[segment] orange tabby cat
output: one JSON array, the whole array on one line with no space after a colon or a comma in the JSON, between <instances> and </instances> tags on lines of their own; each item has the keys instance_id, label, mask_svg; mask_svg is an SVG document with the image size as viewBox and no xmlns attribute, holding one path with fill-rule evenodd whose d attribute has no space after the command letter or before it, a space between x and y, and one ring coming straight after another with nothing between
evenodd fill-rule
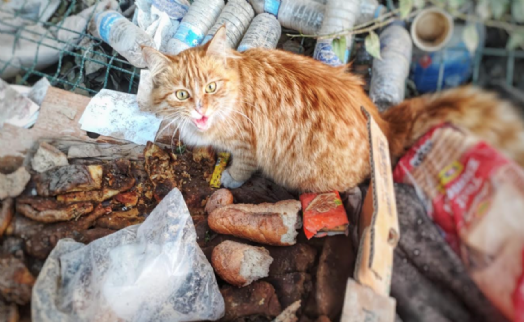
<instances>
[{"instance_id":1,"label":"orange tabby cat","mask_svg":"<svg viewBox=\"0 0 524 322\"><path fill-rule=\"evenodd\" d=\"M390 141L390 146L393 156L402 153L406 142L422 134L432 119L447 120L439 114L438 106L448 107L426 97L407 102L381 116L362 88L362 79L346 72L346 67L334 68L308 57L278 50L253 49L240 53L228 48L224 26L207 45L186 50L176 56L166 56L151 48L144 47L144 56L153 77L152 106L154 112L177 123L182 140L189 145L210 145L220 150L230 151L233 156L231 165L222 175L222 185L232 189L240 186L258 169L282 186L303 192L344 191L362 182L370 173L366 120L360 109L362 105L368 110ZM428 103L430 107L426 117L415 116ZM451 96L449 107L461 110Z\"/></svg>"}]
</instances>

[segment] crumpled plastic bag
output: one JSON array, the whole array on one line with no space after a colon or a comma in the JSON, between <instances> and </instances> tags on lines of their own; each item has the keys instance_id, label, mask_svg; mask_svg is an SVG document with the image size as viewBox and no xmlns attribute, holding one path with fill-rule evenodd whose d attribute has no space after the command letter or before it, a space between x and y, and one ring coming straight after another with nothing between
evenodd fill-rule
<instances>
[{"instance_id":1,"label":"crumpled plastic bag","mask_svg":"<svg viewBox=\"0 0 524 322\"><path fill-rule=\"evenodd\" d=\"M224 315L224 301L219 291L213 270L203 253L196 242L196 234L190 214L179 190L174 188L161 202L141 225L131 226L86 245L67 239L61 239L46 261L33 289L32 298L32 315L33 321L170 321L190 321L217 320Z\"/></svg>"}]
</instances>

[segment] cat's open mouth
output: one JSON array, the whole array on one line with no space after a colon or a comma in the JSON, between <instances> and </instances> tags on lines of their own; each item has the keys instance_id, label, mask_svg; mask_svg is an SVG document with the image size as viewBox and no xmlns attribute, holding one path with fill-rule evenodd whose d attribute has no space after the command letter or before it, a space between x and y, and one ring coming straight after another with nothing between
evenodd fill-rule
<instances>
[{"instance_id":1,"label":"cat's open mouth","mask_svg":"<svg viewBox=\"0 0 524 322\"><path fill-rule=\"evenodd\" d=\"M208 122L209 118L207 116L203 116L199 119L195 119L193 120L198 129L204 131L202 130L206 130L208 127Z\"/></svg>"}]
</instances>

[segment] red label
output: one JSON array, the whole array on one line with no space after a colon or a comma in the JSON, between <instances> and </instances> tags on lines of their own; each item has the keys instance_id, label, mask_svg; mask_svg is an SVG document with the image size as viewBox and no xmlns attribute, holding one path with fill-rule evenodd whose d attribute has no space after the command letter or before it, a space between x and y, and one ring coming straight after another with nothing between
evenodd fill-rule
<instances>
[{"instance_id":1,"label":"red label","mask_svg":"<svg viewBox=\"0 0 524 322\"><path fill-rule=\"evenodd\" d=\"M336 190L335 192L319 193L307 193L300 196L303 212L303 224L305 235L309 239L316 235L320 230L327 230L337 228L344 225L348 225L348 221L346 212L339 194Z\"/></svg>"}]
</instances>

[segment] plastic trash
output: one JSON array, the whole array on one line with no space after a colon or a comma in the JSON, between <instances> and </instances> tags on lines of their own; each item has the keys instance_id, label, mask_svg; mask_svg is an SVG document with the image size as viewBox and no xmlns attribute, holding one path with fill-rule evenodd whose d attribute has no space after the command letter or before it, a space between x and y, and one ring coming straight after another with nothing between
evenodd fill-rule
<instances>
[{"instance_id":1,"label":"plastic trash","mask_svg":"<svg viewBox=\"0 0 524 322\"><path fill-rule=\"evenodd\" d=\"M325 7L323 3L318 1L312 0L248 0L255 10L256 14L266 13L270 13L276 16L283 27L299 31L305 34L316 34L321 26L324 14Z\"/></svg>"},{"instance_id":2,"label":"plastic trash","mask_svg":"<svg viewBox=\"0 0 524 322\"><path fill-rule=\"evenodd\" d=\"M380 35L381 53L382 59L373 59L371 84L370 89L370 96L381 112L389 107L398 104L404 100L405 94L405 83L409 73L412 54L412 43L410 35L401 22L397 22L392 24L382 31Z\"/></svg>"},{"instance_id":3,"label":"plastic trash","mask_svg":"<svg viewBox=\"0 0 524 322\"><path fill-rule=\"evenodd\" d=\"M174 189L165 197L142 224L131 226L86 245L67 239L61 239L46 261L32 291L32 317L34 321L51 321L55 322L70 321L167 321L171 322L217 320L224 315L224 301L220 293L213 270L197 243L194 225L182 195L178 189Z\"/></svg>"},{"instance_id":4,"label":"plastic trash","mask_svg":"<svg viewBox=\"0 0 524 322\"><path fill-rule=\"evenodd\" d=\"M361 0L331 0L327 2L323 21L319 33L321 35L325 35L339 32L350 29L355 23L360 12L360 8ZM342 59L334 53L332 43L333 39L319 39L316 45L313 57L318 60L330 65L335 66L347 63L349 59L349 55L352 42L352 36L346 36L346 48L344 57Z\"/></svg>"},{"instance_id":5,"label":"plastic trash","mask_svg":"<svg viewBox=\"0 0 524 322\"><path fill-rule=\"evenodd\" d=\"M228 45L232 48L236 48L245 33L249 27L251 21L255 15L255 13L251 5L245 0L229 0L226 6L225 6L217 20L213 26L208 32L202 43L205 44L211 39L222 25L226 24L226 33Z\"/></svg>"},{"instance_id":6,"label":"plastic trash","mask_svg":"<svg viewBox=\"0 0 524 322\"><path fill-rule=\"evenodd\" d=\"M187 13L182 20L173 38L168 42L166 51L171 54L177 54L186 49L198 46L203 40L209 29L213 26L224 6L224 0L196 0L190 7Z\"/></svg>"},{"instance_id":7,"label":"plastic trash","mask_svg":"<svg viewBox=\"0 0 524 322\"><path fill-rule=\"evenodd\" d=\"M111 10L98 13L95 17L95 21L97 36L110 45L120 54L128 60L133 65L140 68L147 67L143 58L140 45L155 47L154 41L150 36L119 13Z\"/></svg>"},{"instance_id":8,"label":"plastic trash","mask_svg":"<svg viewBox=\"0 0 524 322\"><path fill-rule=\"evenodd\" d=\"M187 0L136 0L135 3L137 8L133 22L139 26L143 30L152 37L158 50L165 52L168 42L174 35L181 21L187 12L190 5Z\"/></svg>"},{"instance_id":9,"label":"plastic trash","mask_svg":"<svg viewBox=\"0 0 524 322\"><path fill-rule=\"evenodd\" d=\"M361 0L360 9L360 13L357 18L356 25L359 25L378 18L387 12L387 8L379 3L377 0Z\"/></svg>"},{"instance_id":10,"label":"plastic trash","mask_svg":"<svg viewBox=\"0 0 524 322\"><path fill-rule=\"evenodd\" d=\"M257 47L262 48L275 49L281 34L281 27L279 21L271 14L267 13L263 13L257 15L253 20L242 40L237 50L241 52Z\"/></svg>"}]
</instances>

